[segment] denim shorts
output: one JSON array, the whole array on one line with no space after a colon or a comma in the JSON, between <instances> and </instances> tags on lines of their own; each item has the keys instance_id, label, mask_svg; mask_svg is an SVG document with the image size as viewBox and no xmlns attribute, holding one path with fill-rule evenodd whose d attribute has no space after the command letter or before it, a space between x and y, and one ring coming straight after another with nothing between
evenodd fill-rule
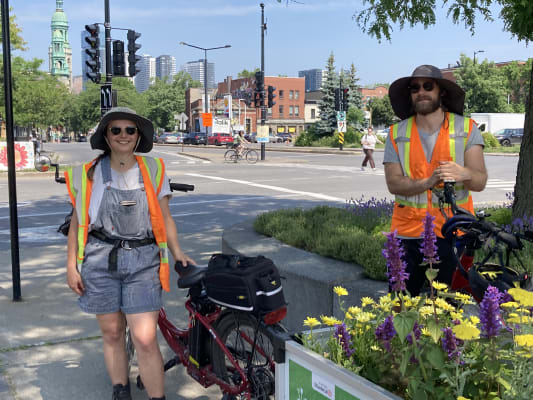
<instances>
[{"instance_id":1,"label":"denim shorts","mask_svg":"<svg viewBox=\"0 0 533 400\"><path fill-rule=\"evenodd\" d=\"M85 312L93 314L103 314L121 311L125 314L141 313L159 310L162 306L162 290L159 275L159 250L156 243L132 249L118 249L117 271L109 271L108 262L109 253L113 246L89 236L85 251L85 257L81 272L82 279L85 287L85 291L78 301L80 308Z\"/></svg>"}]
</instances>

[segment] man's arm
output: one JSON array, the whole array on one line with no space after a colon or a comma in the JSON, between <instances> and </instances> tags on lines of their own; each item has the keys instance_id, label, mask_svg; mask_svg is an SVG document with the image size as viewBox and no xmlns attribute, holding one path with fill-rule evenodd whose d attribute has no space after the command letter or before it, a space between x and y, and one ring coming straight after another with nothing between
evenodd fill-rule
<instances>
[{"instance_id":1,"label":"man's arm","mask_svg":"<svg viewBox=\"0 0 533 400\"><path fill-rule=\"evenodd\" d=\"M417 180L404 176L402 168L400 163L385 163L384 170L388 189L391 194L407 196L412 196L424 192L437 184L440 180L436 173L437 168L429 178L419 179Z\"/></svg>"},{"instance_id":2,"label":"man's arm","mask_svg":"<svg viewBox=\"0 0 533 400\"><path fill-rule=\"evenodd\" d=\"M465 152L464 161L464 167L461 166L452 162L447 162L442 164L437 169L440 179L447 180L453 180L457 182L463 182L466 189L478 192L484 190L488 176L484 160L483 149L482 145L474 145Z\"/></svg>"}]
</instances>

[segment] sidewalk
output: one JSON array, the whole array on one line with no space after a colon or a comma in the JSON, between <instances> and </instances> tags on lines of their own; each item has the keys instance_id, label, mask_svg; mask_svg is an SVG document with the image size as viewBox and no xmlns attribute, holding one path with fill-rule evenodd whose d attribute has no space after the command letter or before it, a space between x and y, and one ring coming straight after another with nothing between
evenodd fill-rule
<instances>
[{"instance_id":1,"label":"sidewalk","mask_svg":"<svg viewBox=\"0 0 533 400\"><path fill-rule=\"evenodd\" d=\"M66 399L101 400L111 398L112 388L105 368L100 333L95 317L79 311L75 296L66 285L64 264L67 246L44 246L21 250L21 268L22 302L13 302L10 251L0 251L0 400L61 400ZM218 387L204 388L187 376L183 367L179 366L166 373L166 391L168 400L183 399L221 399L221 394ZM186 326L187 320L183 306L186 293L173 287L171 293L165 296L165 307L172 321L179 326ZM146 393L137 389L132 381L132 394L134 400L148 399ZM170 358L170 352L164 340L159 339L165 361ZM135 365L130 375L131 380L135 379L138 373Z\"/></svg>"}]
</instances>

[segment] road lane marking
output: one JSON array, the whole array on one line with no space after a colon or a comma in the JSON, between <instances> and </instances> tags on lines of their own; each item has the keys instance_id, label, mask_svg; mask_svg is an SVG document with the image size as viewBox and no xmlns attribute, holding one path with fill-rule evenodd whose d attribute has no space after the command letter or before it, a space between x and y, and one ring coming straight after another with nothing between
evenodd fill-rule
<instances>
[{"instance_id":1,"label":"road lane marking","mask_svg":"<svg viewBox=\"0 0 533 400\"><path fill-rule=\"evenodd\" d=\"M155 152L167 155L175 156L181 158L183 158L191 163L202 163L209 164L212 162L208 160L199 159L195 157L185 155L177 153L173 153L164 151L157 150L153 150L153 152ZM175 162L170 162L173 163Z\"/></svg>"},{"instance_id":2,"label":"road lane marking","mask_svg":"<svg viewBox=\"0 0 533 400\"><path fill-rule=\"evenodd\" d=\"M259 188L288 193L296 194L319 199L323 200L339 202L345 203L346 199L344 199L319 193L308 192L289 189L277 186L265 185L243 180L225 178L192 173L189 173L185 175L220 181L223 181L236 183Z\"/></svg>"}]
</instances>

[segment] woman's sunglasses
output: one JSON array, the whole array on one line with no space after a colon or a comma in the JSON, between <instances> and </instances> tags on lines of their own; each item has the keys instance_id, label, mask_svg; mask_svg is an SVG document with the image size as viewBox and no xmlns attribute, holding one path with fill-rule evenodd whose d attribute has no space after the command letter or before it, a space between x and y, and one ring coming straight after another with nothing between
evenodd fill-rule
<instances>
[{"instance_id":1,"label":"woman's sunglasses","mask_svg":"<svg viewBox=\"0 0 533 400\"><path fill-rule=\"evenodd\" d=\"M417 83L410 84L408 87L409 91L410 89L411 94L415 94L419 92L421 88L421 87L427 92L431 92L434 88L436 83L432 82L428 81L429 82L425 82L421 85Z\"/></svg>"},{"instance_id":2,"label":"woman's sunglasses","mask_svg":"<svg viewBox=\"0 0 533 400\"><path fill-rule=\"evenodd\" d=\"M110 128L110 132L114 135L119 135L123 129L129 135L134 135L137 131L137 129L138 128L129 126L129 127L122 128L120 127L112 127Z\"/></svg>"}]
</instances>

